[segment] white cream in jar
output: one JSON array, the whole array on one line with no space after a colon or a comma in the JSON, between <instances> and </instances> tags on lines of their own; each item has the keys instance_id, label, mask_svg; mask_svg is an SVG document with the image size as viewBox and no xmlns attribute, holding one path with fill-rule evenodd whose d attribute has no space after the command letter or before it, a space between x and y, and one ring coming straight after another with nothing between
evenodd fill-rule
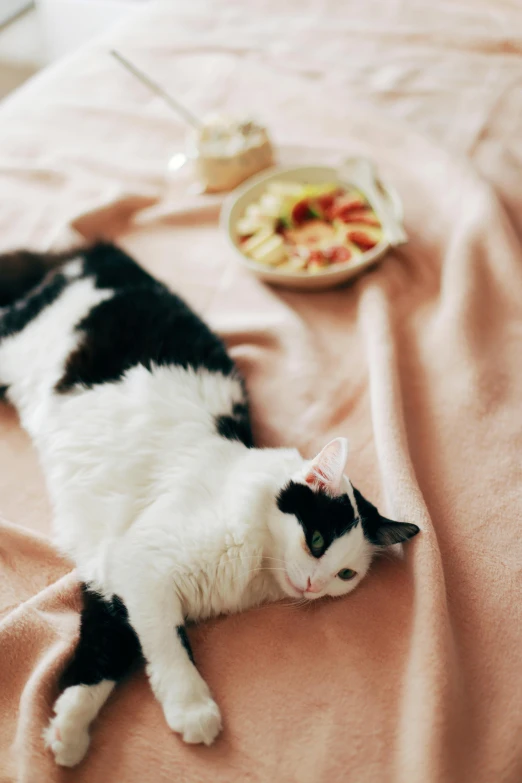
<instances>
[{"instance_id":1,"label":"white cream in jar","mask_svg":"<svg viewBox=\"0 0 522 783\"><path fill-rule=\"evenodd\" d=\"M193 159L198 180L207 192L230 191L249 177L274 164L273 149L266 128L251 120L245 119L235 119L222 115L213 115L205 118L201 128L191 131L189 138L189 155Z\"/></svg>"}]
</instances>

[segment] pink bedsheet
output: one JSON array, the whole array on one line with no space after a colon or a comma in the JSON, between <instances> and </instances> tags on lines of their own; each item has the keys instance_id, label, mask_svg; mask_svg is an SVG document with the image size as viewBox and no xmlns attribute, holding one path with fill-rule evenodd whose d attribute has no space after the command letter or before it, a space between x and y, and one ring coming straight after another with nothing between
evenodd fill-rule
<instances>
[{"instance_id":1,"label":"pink bedsheet","mask_svg":"<svg viewBox=\"0 0 522 783\"><path fill-rule=\"evenodd\" d=\"M197 658L223 710L226 730L212 749L188 747L169 731L142 672L116 691L96 723L89 758L73 772L56 769L40 738L56 695L57 677L77 634L79 600L74 572L49 544L50 510L36 458L11 409L0 410L0 677L0 781L4 783L176 781L186 783L284 782L517 783L522 779L522 486L520 460L522 449L522 16L520 4L508 0L298 1L195 0L153 4L127 25L45 72L0 107L0 247L58 247L82 236L111 236L185 296L225 338L248 381L259 444L293 444L309 455L335 434L351 439L351 480L392 516L418 523L423 528L402 559L381 558L353 597L300 609L282 604L205 624L190 634ZM220 199L190 195L186 176L166 177L165 161L182 146L184 129L173 114L122 70L106 53L115 45L197 111L252 109L271 127L283 161L338 161L344 154L370 154L403 197L410 242L348 288L323 294L299 294L266 288L237 265L217 227Z\"/></svg>"}]
</instances>

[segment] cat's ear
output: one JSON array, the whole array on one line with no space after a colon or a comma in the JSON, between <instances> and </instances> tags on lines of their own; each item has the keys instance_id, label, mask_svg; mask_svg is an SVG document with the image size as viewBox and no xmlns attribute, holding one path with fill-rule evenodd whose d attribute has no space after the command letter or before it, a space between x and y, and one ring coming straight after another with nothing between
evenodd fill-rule
<instances>
[{"instance_id":1,"label":"cat's ear","mask_svg":"<svg viewBox=\"0 0 522 783\"><path fill-rule=\"evenodd\" d=\"M346 438L336 438L326 445L318 455L314 458L309 467L305 479L306 483L315 491L322 490L333 496L339 495L341 491L343 474L345 469L348 455L348 442Z\"/></svg>"},{"instance_id":2,"label":"cat's ear","mask_svg":"<svg viewBox=\"0 0 522 783\"><path fill-rule=\"evenodd\" d=\"M372 543L378 546L390 546L394 544L400 543L413 537L420 532L420 528L416 524L401 522L397 522L377 514L378 519L373 523L371 533Z\"/></svg>"},{"instance_id":3,"label":"cat's ear","mask_svg":"<svg viewBox=\"0 0 522 783\"><path fill-rule=\"evenodd\" d=\"M368 541L374 545L384 547L400 543L409 539L421 531L417 525L410 523L393 521L381 515L375 506L368 501L355 487L353 489L359 513L362 519L364 534Z\"/></svg>"}]
</instances>

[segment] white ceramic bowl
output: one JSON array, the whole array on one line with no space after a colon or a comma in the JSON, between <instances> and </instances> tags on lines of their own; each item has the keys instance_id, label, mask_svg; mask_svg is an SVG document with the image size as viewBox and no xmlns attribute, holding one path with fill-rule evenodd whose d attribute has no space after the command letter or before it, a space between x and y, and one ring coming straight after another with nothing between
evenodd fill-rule
<instances>
[{"instance_id":1,"label":"white ceramic bowl","mask_svg":"<svg viewBox=\"0 0 522 783\"><path fill-rule=\"evenodd\" d=\"M241 250L236 229L237 222L244 214L248 205L258 200L265 191L267 184L275 180L317 184L327 182L335 182L344 188L353 184L342 178L336 168L331 166L301 166L288 168L271 168L248 180L228 196L223 205L221 213L221 224L237 257L256 275L261 279L275 285L304 290L322 290L340 285L374 264L386 253L390 246L385 237L378 245L356 258L343 263L337 263L313 274L305 271L290 272L256 262L244 254ZM381 182L380 186L398 220L402 221L403 214L401 199L392 187Z\"/></svg>"}]
</instances>

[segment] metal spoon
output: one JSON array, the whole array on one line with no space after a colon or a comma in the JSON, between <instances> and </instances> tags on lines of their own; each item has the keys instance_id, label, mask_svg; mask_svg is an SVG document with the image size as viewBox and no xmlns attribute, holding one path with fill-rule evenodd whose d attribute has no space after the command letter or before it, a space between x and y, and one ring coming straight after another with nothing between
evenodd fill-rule
<instances>
[{"instance_id":1,"label":"metal spoon","mask_svg":"<svg viewBox=\"0 0 522 783\"><path fill-rule=\"evenodd\" d=\"M136 78L148 87L153 92L161 97L167 104L172 109L179 115L181 115L189 124L198 129L202 127L203 124L201 120L164 90L160 85L139 69L125 57L115 50L111 50L110 54L116 59Z\"/></svg>"},{"instance_id":2,"label":"metal spoon","mask_svg":"<svg viewBox=\"0 0 522 783\"><path fill-rule=\"evenodd\" d=\"M361 190L367 197L376 214L380 221L390 245L395 246L406 243L408 238L400 222L393 213L388 201L382 194L377 184L378 179L376 170L372 161L366 158L361 157L344 160L340 170L341 176Z\"/></svg>"}]
</instances>

